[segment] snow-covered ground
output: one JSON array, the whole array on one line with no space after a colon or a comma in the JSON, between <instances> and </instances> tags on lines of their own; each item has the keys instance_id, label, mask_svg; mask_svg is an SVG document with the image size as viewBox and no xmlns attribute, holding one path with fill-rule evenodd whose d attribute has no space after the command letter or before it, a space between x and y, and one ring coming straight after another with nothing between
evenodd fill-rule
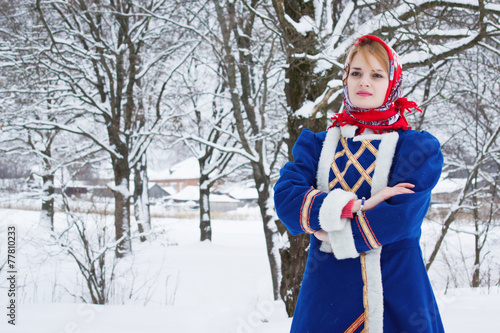
<instances>
[{"instance_id":1,"label":"snow-covered ground","mask_svg":"<svg viewBox=\"0 0 500 333\"><path fill-rule=\"evenodd\" d=\"M283 303L273 301L270 275L261 223L256 220L237 221L225 220L213 220L213 243L200 243L198 221L194 219L177 219L157 218L153 220L156 237L151 243L133 242L134 256L128 260L127 269L118 267L111 305L101 306L82 303L79 296L85 294L85 286L76 265L66 253L51 242L47 232L37 226L38 212L0 209L0 266L5 261L7 250L7 226L15 224L18 234L16 259L17 279L17 293L16 326L7 324L8 281L5 267L0 273L0 302L3 312L0 317L0 332L45 333L157 332L182 333L202 332L207 333L277 333L289 331L291 319L287 318ZM446 296L442 290L435 290L447 332L463 333L493 331L500 326L500 290L495 286L489 290L447 289ZM56 230L64 230L65 218L61 213L57 218Z\"/></svg>"}]
</instances>

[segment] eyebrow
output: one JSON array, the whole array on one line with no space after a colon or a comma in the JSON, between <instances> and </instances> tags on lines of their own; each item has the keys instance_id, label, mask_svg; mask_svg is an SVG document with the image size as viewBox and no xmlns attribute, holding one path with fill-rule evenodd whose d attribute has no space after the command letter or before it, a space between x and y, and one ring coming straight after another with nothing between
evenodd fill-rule
<instances>
[{"instance_id":1,"label":"eyebrow","mask_svg":"<svg viewBox=\"0 0 500 333\"><path fill-rule=\"evenodd\" d=\"M372 70L374 69L370 70L372 71L379 72L385 72L385 70L381 69ZM358 67L354 67L351 69L358 70L362 70L362 68Z\"/></svg>"}]
</instances>

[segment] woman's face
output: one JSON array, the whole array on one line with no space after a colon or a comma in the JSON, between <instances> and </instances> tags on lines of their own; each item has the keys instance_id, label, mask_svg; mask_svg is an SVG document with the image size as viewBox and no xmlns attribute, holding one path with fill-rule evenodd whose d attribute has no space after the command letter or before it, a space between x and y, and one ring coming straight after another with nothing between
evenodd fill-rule
<instances>
[{"instance_id":1,"label":"woman's face","mask_svg":"<svg viewBox=\"0 0 500 333\"><path fill-rule=\"evenodd\" d=\"M349 68L350 68L347 80L347 83L349 98L352 104L356 107L364 109L371 109L379 107L384 103L389 83L388 75L379 62L373 55L368 55L368 63L365 59L364 56L358 53L352 58Z\"/></svg>"}]
</instances>

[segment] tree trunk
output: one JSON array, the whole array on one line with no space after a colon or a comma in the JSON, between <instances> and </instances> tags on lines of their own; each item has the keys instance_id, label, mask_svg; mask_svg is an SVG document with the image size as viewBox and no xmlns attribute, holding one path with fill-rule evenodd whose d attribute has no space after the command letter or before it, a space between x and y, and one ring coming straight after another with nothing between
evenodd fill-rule
<instances>
[{"instance_id":1,"label":"tree trunk","mask_svg":"<svg viewBox=\"0 0 500 333\"><path fill-rule=\"evenodd\" d=\"M144 154L139 162L134 168L134 213L140 235L141 243L146 241L151 230L151 223L150 206L148 190L148 185L147 164L146 155Z\"/></svg>"},{"instance_id":2,"label":"tree trunk","mask_svg":"<svg viewBox=\"0 0 500 333\"><path fill-rule=\"evenodd\" d=\"M210 187L206 185L208 184L208 179L204 179L207 177L202 176L200 179L200 184L199 188L200 198L199 202L200 208L200 241L206 241L204 240L211 241L212 239L212 233L210 211L210 205L209 201L210 193Z\"/></svg>"},{"instance_id":3,"label":"tree trunk","mask_svg":"<svg viewBox=\"0 0 500 333\"><path fill-rule=\"evenodd\" d=\"M51 158L52 156L51 151L50 144L48 144L43 152L44 158L43 157L44 168L44 172L42 176L42 202L40 216L40 224L48 228L52 231L54 231L54 191L55 193L54 184L54 175L52 171Z\"/></svg>"},{"instance_id":4,"label":"tree trunk","mask_svg":"<svg viewBox=\"0 0 500 333\"><path fill-rule=\"evenodd\" d=\"M444 222L441 229L441 233L437 241L426 265L426 270L429 271L431 266L436 258L439 251L446 235L451 225L455 220L458 213L462 210L461 207L466 200L468 192L473 180L476 176L478 168L482 165L479 163L475 163L475 165L468 177L466 183L463 188L460 195L458 197L444 220ZM476 157L476 161L481 160L481 157L479 158Z\"/></svg>"},{"instance_id":5,"label":"tree trunk","mask_svg":"<svg viewBox=\"0 0 500 333\"><path fill-rule=\"evenodd\" d=\"M270 199L270 174L266 173L265 161L267 157L265 153L265 142L261 139L254 142L248 136L259 137L263 129L264 123L259 124L256 120L255 103L251 96L254 94L251 81L252 52L245 52L245 50L251 51L249 43L251 39L255 12L249 13L244 25L244 35L240 35L239 21L244 19L236 17L235 3L226 1L227 15L223 11L220 1L214 0L215 7L222 35L224 58L224 63L226 71L227 84L229 88L234 117L236 122L236 127L243 148L248 154L256 156L258 160L251 160L252 172L258 194L258 204L260 209L266 242L267 251L272 275L274 300L279 299L279 271L280 265L279 252L277 247L278 241L277 229L272 216L273 208ZM238 64L233 53L231 36L235 36L238 52ZM237 83L238 77L241 83L240 88ZM245 124L251 125L247 129ZM247 116L245 121L243 115Z\"/></svg>"},{"instance_id":6,"label":"tree trunk","mask_svg":"<svg viewBox=\"0 0 500 333\"><path fill-rule=\"evenodd\" d=\"M481 282L480 275L480 262L481 264L480 256L482 247L480 245L479 223L478 219L475 222L475 230L476 232L474 236L475 240L475 256L473 273L472 278L472 287L476 288L480 286Z\"/></svg>"},{"instance_id":7,"label":"tree trunk","mask_svg":"<svg viewBox=\"0 0 500 333\"><path fill-rule=\"evenodd\" d=\"M480 262L481 262L480 258L481 250L480 241L481 237L480 230L480 226L481 220L480 222L479 206L478 197L474 194L472 197L472 204L474 208L472 213L473 213L474 222L475 228L475 232L474 236L475 244L474 248L475 252L475 256L473 272L472 279L472 287L479 287L481 282L480 279ZM478 180L476 175L474 182L474 192L476 192L478 188Z\"/></svg>"},{"instance_id":8,"label":"tree trunk","mask_svg":"<svg viewBox=\"0 0 500 333\"><path fill-rule=\"evenodd\" d=\"M272 0L284 39L288 66L285 72L286 79L285 92L288 109L288 117L287 124L289 137L286 141L288 147L289 161L293 161L292 149L303 128L307 128L315 132L324 131L327 127L326 108L331 106L323 105L321 113L309 119L294 114L303 106L306 101L314 100L326 90L328 81L332 79L332 73L315 73L316 60L296 55L301 54L307 54L312 55L317 54L318 42L317 37L312 31L304 35L297 32L290 24L286 18L286 14L298 23L303 15L315 16L314 4L310 1L302 0L287 1L279 0ZM289 242L286 247L280 248L282 278L280 292L285 303L288 315L293 316L307 259L310 235L304 235L292 236L281 222L278 222L280 233L288 238ZM333 109L341 105L335 105Z\"/></svg>"},{"instance_id":9,"label":"tree trunk","mask_svg":"<svg viewBox=\"0 0 500 333\"><path fill-rule=\"evenodd\" d=\"M279 229L282 236L286 235L289 242L286 247L280 248L282 277L280 291L281 297L285 304L288 316L292 317L294 312L299 293L308 255L308 249L310 241L310 234L304 234L293 236L291 234L281 222L277 222ZM289 160L293 161L292 149L300 133L300 129L305 127L315 132L319 132L325 129L326 122L325 119L308 119L298 118L294 115L290 115L288 121L288 132L290 137L287 142L289 155Z\"/></svg>"},{"instance_id":10,"label":"tree trunk","mask_svg":"<svg viewBox=\"0 0 500 333\"><path fill-rule=\"evenodd\" d=\"M273 216L269 213L274 211L274 207L270 207L272 201L270 197L270 179L263 174L255 173L254 171L254 176L256 187L258 191L258 203L263 223L263 227L265 236L267 253L271 271L273 287L273 294L274 300L278 300L280 297L280 287L279 270L281 261L278 246L279 242L277 228Z\"/></svg>"},{"instance_id":11,"label":"tree trunk","mask_svg":"<svg viewBox=\"0 0 500 333\"><path fill-rule=\"evenodd\" d=\"M455 209L455 210L450 211L445 219L445 221L442 226L441 231L441 233L436 243L427 263L426 264L426 270L429 271L431 266L436 258L439 251L446 235L451 225L455 220L456 215L459 213L459 209Z\"/></svg>"},{"instance_id":12,"label":"tree trunk","mask_svg":"<svg viewBox=\"0 0 500 333\"><path fill-rule=\"evenodd\" d=\"M280 288L280 294L283 301L284 301L286 310L289 317L293 316L301 285L307 259L308 253L305 249L309 246L310 240L310 235L306 234L301 234L293 237L280 220L276 221L280 232L288 241L285 246L281 247L279 251L281 258L281 268L282 276Z\"/></svg>"},{"instance_id":13,"label":"tree trunk","mask_svg":"<svg viewBox=\"0 0 500 333\"><path fill-rule=\"evenodd\" d=\"M53 173L48 175L43 175L42 180L43 178L42 197L42 202L40 216L40 224L47 227L49 227L52 232L54 229L54 177Z\"/></svg>"},{"instance_id":14,"label":"tree trunk","mask_svg":"<svg viewBox=\"0 0 500 333\"><path fill-rule=\"evenodd\" d=\"M130 170L127 159L113 159L114 174L115 180L115 186L112 190L114 194L115 204L115 210L114 214L115 220L115 240L120 240L116 248L116 257L121 258L132 252L130 227L130 199L129 184Z\"/></svg>"}]
</instances>

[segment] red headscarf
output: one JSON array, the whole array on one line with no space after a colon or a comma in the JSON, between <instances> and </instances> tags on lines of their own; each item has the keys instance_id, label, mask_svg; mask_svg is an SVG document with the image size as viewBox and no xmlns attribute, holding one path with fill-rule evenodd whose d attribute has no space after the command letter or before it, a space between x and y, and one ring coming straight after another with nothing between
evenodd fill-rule
<instances>
[{"instance_id":1,"label":"red headscarf","mask_svg":"<svg viewBox=\"0 0 500 333\"><path fill-rule=\"evenodd\" d=\"M414 108L421 112L416 103L401 97L402 69L397 53L389 46L378 37L371 35L365 35L357 40L354 45L355 47L364 41L368 39L382 44L388 53L390 69L389 76L389 84L384 103L380 107L373 109L362 109L354 106L349 99L348 90L346 84L344 87L344 111L335 115L332 117L333 123L329 128L335 126L344 126L348 124L355 125L359 128L359 133L363 133L366 128L370 128L376 133L388 132L401 129L406 130L410 128L404 115L404 111ZM351 58L349 54L344 71L344 75L348 75L348 63Z\"/></svg>"}]
</instances>

